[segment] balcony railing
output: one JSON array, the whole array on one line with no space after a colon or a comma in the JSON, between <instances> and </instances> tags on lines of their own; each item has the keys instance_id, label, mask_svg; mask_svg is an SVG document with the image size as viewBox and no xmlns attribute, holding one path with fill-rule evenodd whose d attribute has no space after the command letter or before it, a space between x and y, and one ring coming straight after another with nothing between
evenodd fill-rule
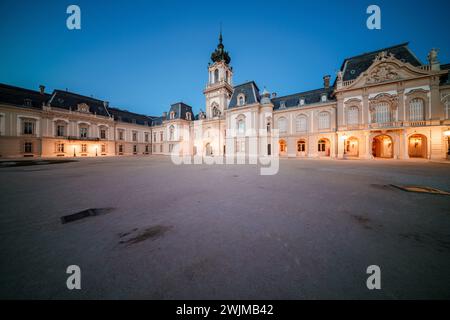
<instances>
[{"instance_id":1,"label":"balcony railing","mask_svg":"<svg viewBox=\"0 0 450 320\"><path fill-rule=\"evenodd\" d=\"M100 138L88 137L71 136L68 136L67 139L69 140L86 141L100 141Z\"/></svg>"},{"instance_id":2,"label":"balcony railing","mask_svg":"<svg viewBox=\"0 0 450 320\"><path fill-rule=\"evenodd\" d=\"M373 123L369 124L369 127L373 129L384 128L389 128L400 127L404 124L400 121L395 121L393 122L377 123Z\"/></svg>"}]
</instances>

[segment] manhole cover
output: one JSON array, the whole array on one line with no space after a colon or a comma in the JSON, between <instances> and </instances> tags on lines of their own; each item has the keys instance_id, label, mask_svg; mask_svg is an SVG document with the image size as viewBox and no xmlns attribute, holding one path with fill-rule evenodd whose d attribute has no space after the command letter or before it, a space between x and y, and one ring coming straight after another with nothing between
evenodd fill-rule
<instances>
[{"instance_id":1,"label":"manhole cover","mask_svg":"<svg viewBox=\"0 0 450 320\"><path fill-rule=\"evenodd\" d=\"M450 193L445 191L430 187L424 186L409 186L393 185L394 184L390 185L401 190L409 192L424 193L432 194L445 195L450 195Z\"/></svg>"}]
</instances>

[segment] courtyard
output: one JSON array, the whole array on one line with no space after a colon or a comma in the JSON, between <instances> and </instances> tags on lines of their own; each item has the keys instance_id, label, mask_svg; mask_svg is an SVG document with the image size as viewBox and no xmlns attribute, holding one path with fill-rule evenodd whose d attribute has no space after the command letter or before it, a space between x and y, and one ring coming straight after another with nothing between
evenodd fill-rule
<instances>
[{"instance_id":1,"label":"courtyard","mask_svg":"<svg viewBox=\"0 0 450 320\"><path fill-rule=\"evenodd\" d=\"M421 193L406 192L390 185L420 185L450 191L450 164L424 161L301 160L291 159L280 160L280 172L273 176L261 176L256 165L173 165L169 158L161 156L146 157L94 158L66 163L0 167L0 298L39 299L341 299L411 299L450 298L450 196ZM66 267L77 264L81 269L81 290L68 290L66 286ZM381 269L381 290L368 290L366 268L377 264ZM92 216L62 224L61 217L91 209Z\"/></svg>"}]
</instances>

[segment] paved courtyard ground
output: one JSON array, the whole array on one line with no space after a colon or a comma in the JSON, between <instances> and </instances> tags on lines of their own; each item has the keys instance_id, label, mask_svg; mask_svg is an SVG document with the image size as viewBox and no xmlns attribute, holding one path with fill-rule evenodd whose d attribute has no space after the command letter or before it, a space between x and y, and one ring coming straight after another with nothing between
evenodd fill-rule
<instances>
[{"instance_id":1,"label":"paved courtyard ground","mask_svg":"<svg viewBox=\"0 0 450 320\"><path fill-rule=\"evenodd\" d=\"M85 159L79 162L20 167L0 168L0 298L77 299L81 298L194 299L365 299L450 298L450 196L410 193L389 186L389 184L424 185L450 191L450 165L442 163L387 161L281 160L279 173L274 176L260 176L256 166L174 166L168 157L153 157ZM373 264L381 266L382 291L369 291L366 286L366 268ZM74 264L81 267L81 290L69 291L66 287L66 267ZM59 218L89 208L104 208L99 215L65 224Z\"/></svg>"}]
</instances>

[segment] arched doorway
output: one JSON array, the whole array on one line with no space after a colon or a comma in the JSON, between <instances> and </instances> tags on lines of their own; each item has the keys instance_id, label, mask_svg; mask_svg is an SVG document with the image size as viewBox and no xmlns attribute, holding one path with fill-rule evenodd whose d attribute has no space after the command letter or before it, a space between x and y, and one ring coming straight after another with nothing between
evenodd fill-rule
<instances>
[{"instance_id":1,"label":"arched doorway","mask_svg":"<svg viewBox=\"0 0 450 320\"><path fill-rule=\"evenodd\" d=\"M305 139L301 139L297 141L297 156L302 157L306 156L306 141Z\"/></svg>"},{"instance_id":2,"label":"arched doorway","mask_svg":"<svg viewBox=\"0 0 450 320\"><path fill-rule=\"evenodd\" d=\"M328 157L330 156L330 143L329 139L323 138L318 141L318 154L319 156Z\"/></svg>"},{"instance_id":3,"label":"arched doorway","mask_svg":"<svg viewBox=\"0 0 450 320\"><path fill-rule=\"evenodd\" d=\"M351 137L346 140L346 155L349 156L354 157L358 157L359 155L359 140L355 137Z\"/></svg>"},{"instance_id":4,"label":"arched doorway","mask_svg":"<svg viewBox=\"0 0 450 320\"><path fill-rule=\"evenodd\" d=\"M279 143L279 150L280 156L285 156L287 153L287 145L285 140L280 140Z\"/></svg>"},{"instance_id":5,"label":"arched doorway","mask_svg":"<svg viewBox=\"0 0 450 320\"><path fill-rule=\"evenodd\" d=\"M391 137L387 135L380 135L375 137L374 136L372 143L372 155L377 158L393 158L393 141Z\"/></svg>"},{"instance_id":6,"label":"arched doorway","mask_svg":"<svg viewBox=\"0 0 450 320\"><path fill-rule=\"evenodd\" d=\"M427 137L421 134L415 134L409 137L408 150L409 157L416 158L427 158Z\"/></svg>"},{"instance_id":7,"label":"arched doorway","mask_svg":"<svg viewBox=\"0 0 450 320\"><path fill-rule=\"evenodd\" d=\"M210 143L207 143L205 146L205 150L206 156L211 156L213 155L213 151L212 147Z\"/></svg>"}]
</instances>

